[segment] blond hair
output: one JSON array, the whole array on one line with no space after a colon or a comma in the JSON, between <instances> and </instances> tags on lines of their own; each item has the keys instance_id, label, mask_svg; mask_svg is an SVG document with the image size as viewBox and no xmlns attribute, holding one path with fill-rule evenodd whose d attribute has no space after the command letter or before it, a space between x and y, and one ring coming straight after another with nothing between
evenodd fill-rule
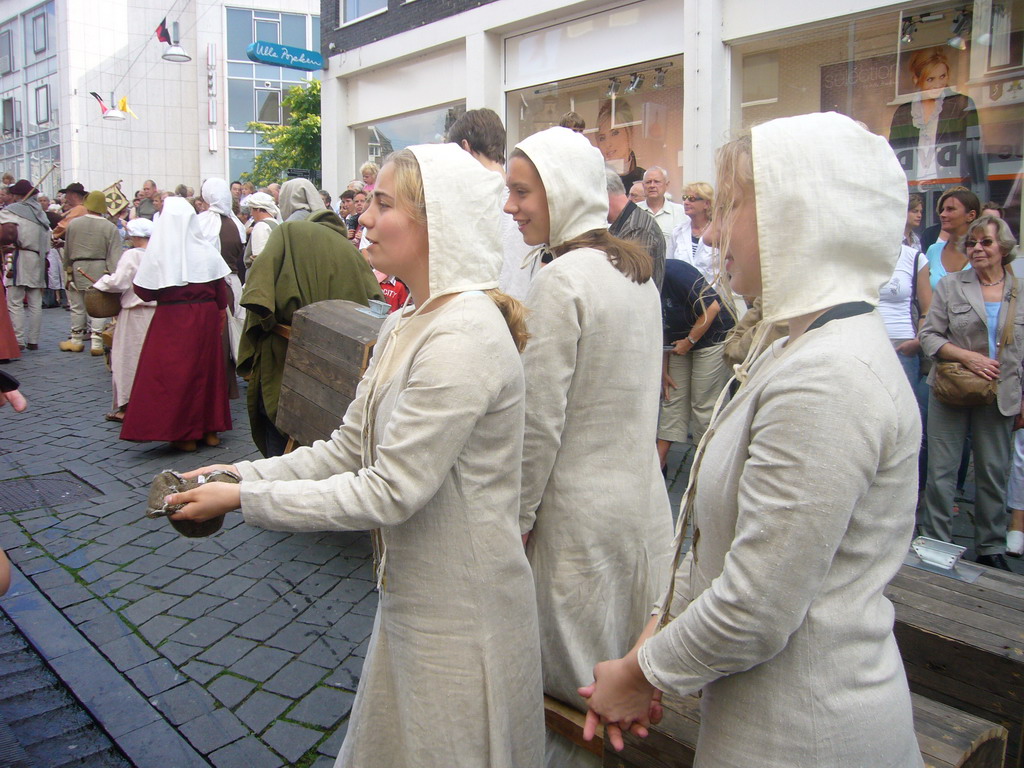
<instances>
[{"instance_id":1,"label":"blond hair","mask_svg":"<svg viewBox=\"0 0 1024 768\"><path fill-rule=\"evenodd\" d=\"M384 165L392 165L394 172L395 196L395 206L409 217L418 225L428 230L424 188L419 164L413 152L407 148L391 153L384 161ZM522 303L497 289L490 289L485 292L501 312L518 351L522 352L526 345L529 335L525 322L526 310Z\"/></svg>"},{"instance_id":2,"label":"blond hair","mask_svg":"<svg viewBox=\"0 0 1024 768\"><path fill-rule=\"evenodd\" d=\"M714 199L711 218L717 223L719 233L718 240L719 276L715 287L720 298L734 316L736 312L725 268L725 257L729 249L735 212L742 197L754 194L751 135L747 133L722 146L716 153L717 176L716 180L717 194Z\"/></svg>"}]
</instances>

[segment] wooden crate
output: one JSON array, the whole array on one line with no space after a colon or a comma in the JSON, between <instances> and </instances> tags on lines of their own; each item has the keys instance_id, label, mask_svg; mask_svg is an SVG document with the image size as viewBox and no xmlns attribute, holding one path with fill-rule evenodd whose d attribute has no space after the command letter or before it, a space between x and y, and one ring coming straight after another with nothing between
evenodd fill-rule
<instances>
[{"instance_id":1,"label":"wooden crate","mask_svg":"<svg viewBox=\"0 0 1024 768\"><path fill-rule=\"evenodd\" d=\"M625 749L618 753L598 736L590 743L582 741L583 715L553 699L545 696L545 711L548 727L596 754L603 754L603 768L692 768L700 722L699 700L696 696L676 697L666 696L664 700L665 715L661 723L651 728L649 736L643 740L628 733L624 735ZM982 719L912 693L915 730L926 768L998 768L1002 765L1006 743L1006 730Z\"/></svg>"},{"instance_id":2,"label":"wooden crate","mask_svg":"<svg viewBox=\"0 0 1024 768\"><path fill-rule=\"evenodd\" d=\"M973 584L908 566L903 566L886 591L896 610L895 632L904 661L912 691L1002 725L1009 731L1006 766L1024 768L1022 740L1024 717L1024 576L989 568Z\"/></svg>"},{"instance_id":3,"label":"wooden crate","mask_svg":"<svg viewBox=\"0 0 1024 768\"><path fill-rule=\"evenodd\" d=\"M300 445L309 445L320 439L326 439L341 423L346 410L354 397L356 388L368 364L384 318L375 317L364 312L361 304L342 300L328 300L306 306L294 313L282 382L276 422L278 429Z\"/></svg>"}]
</instances>

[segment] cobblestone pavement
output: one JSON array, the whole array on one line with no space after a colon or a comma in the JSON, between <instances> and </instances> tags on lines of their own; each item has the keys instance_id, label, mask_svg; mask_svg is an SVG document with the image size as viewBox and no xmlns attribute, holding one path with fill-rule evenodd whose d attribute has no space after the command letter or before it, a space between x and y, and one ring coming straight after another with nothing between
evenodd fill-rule
<instances>
[{"instance_id":1,"label":"cobblestone pavement","mask_svg":"<svg viewBox=\"0 0 1024 768\"><path fill-rule=\"evenodd\" d=\"M235 513L213 538L192 540L179 537L166 521L143 517L147 486L156 472L257 457L249 432L243 396L231 404L235 427L217 448L201 447L197 454L180 454L161 444L130 444L117 439L118 426L102 420L110 405L110 379L101 358L57 351L57 343L66 336L67 314L58 308L44 311L42 349L4 367L20 379L31 408L25 414L0 411L0 543L18 569L14 585L0 605L136 767L147 768L303 766L330 767L343 739L376 608L369 540L366 534L286 534L247 527ZM693 448L676 444L670 453L668 483L675 513L685 483ZM970 546L970 501L957 522L958 542ZM36 749L38 765L60 765L55 752L51 763ZM1024 562L1010 559L1015 571L1024 572Z\"/></svg>"},{"instance_id":2,"label":"cobblestone pavement","mask_svg":"<svg viewBox=\"0 0 1024 768\"><path fill-rule=\"evenodd\" d=\"M175 758L154 754L162 768L211 764L225 768L258 768L283 765L330 767L342 741L376 608L369 540L365 534L286 534L244 526L239 515L230 515L223 529L210 539L182 539L166 522L143 517L147 486L156 472L257 457L249 433L243 397L232 403L234 426L219 447L182 455L161 444L135 444L118 440L118 425L102 420L110 405L110 379L101 358L58 351L57 343L66 336L67 314L59 309L44 310L42 349L4 367L19 379L31 405L27 413L0 412L0 544L29 582L0 600L0 605L17 622L31 613L24 590L35 589L70 622L69 631L85 638L87 647L74 640L43 653L83 702L81 693L119 678L142 708L153 706L155 715L131 731L122 711L97 717L125 750L137 765L146 763L147 732L156 732L157 716L184 738ZM167 739L147 745L166 747Z\"/></svg>"}]
</instances>

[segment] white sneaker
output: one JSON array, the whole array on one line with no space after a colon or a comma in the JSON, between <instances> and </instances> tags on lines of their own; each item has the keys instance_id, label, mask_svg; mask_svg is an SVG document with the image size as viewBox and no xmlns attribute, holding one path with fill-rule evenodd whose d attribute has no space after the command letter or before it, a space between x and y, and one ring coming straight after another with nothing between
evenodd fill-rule
<instances>
[{"instance_id":1,"label":"white sneaker","mask_svg":"<svg viewBox=\"0 0 1024 768\"><path fill-rule=\"evenodd\" d=\"M1015 557L1020 557L1024 552L1024 532L1015 530L1008 530L1007 535L1006 550L1006 554Z\"/></svg>"}]
</instances>

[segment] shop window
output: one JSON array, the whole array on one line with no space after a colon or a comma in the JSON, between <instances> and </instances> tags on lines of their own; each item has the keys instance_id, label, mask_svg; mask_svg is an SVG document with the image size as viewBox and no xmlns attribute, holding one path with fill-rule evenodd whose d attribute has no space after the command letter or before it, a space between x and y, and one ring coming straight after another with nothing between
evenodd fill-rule
<instances>
[{"instance_id":1,"label":"shop window","mask_svg":"<svg viewBox=\"0 0 1024 768\"><path fill-rule=\"evenodd\" d=\"M45 85L35 88L35 122L39 125L44 125L50 121L50 109L49 86Z\"/></svg>"},{"instance_id":2,"label":"shop window","mask_svg":"<svg viewBox=\"0 0 1024 768\"><path fill-rule=\"evenodd\" d=\"M14 71L14 60L13 53L12 34L10 30L0 31L0 75Z\"/></svg>"},{"instance_id":3,"label":"shop window","mask_svg":"<svg viewBox=\"0 0 1024 768\"><path fill-rule=\"evenodd\" d=\"M444 142L447 129L466 111L464 102L450 106L437 108L402 116L355 128L356 167L369 160L380 165L389 153L415 144Z\"/></svg>"},{"instance_id":4,"label":"shop window","mask_svg":"<svg viewBox=\"0 0 1024 768\"><path fill-rule=\"evenodd\" d=\"M33 52L36 54L44 53L47 48L47 32L46 17L44 13L40 13L32 17L31 27L32 31L32 38Z\"/></svg>"},{"instance_id":5,"label":"shop window","mask_svg":"<svg viewBox=\"0 0 1024 768\"><path fill-rule=\"evenodd\" d=\"M387 0L342 0L344 9L343 18L343 23L348 23L369 15L383 11L387 9Z\"/></svg>"},{"instance_id":6,"label":"shop window","mask_svg":"<svg viewBox=\"0 0 1024 768\"><path fill-rule=\"evenodd\" d=\"M656 165L669 170L669 191L678 196L683 185L697 179L685 178L680 165L683 135L682 124L682 57L642 63L550 84L544 84L509 92L507 98L508 150L525 137L558 124L565 113L573 111L582 117L586 126L582 133L603 153L607 164L619 173L628 189L635 180L641 180L645 168Z\"/></svg>"},{"instance_id":7,"label":"shop window","mask_svg":"<svg viewBox=\"0 0 1024 768\"><path fill-rule=\"evenodd\" d=\"M744 106L773 103L778 100L778 55L775 51L744 56L742 61L743 79L742 102Z\"/></svg>"},{"instance_id":8,"label":"shop window","mask_svg":"<svg viewBox=\"0 0 1024 768\"><path fill-rule=\"evenodd\" d=\"M1006 208L1013 231L1020 232L1020 193L1024 155L1024 0L978 0L972 3L946 1L906 10L885 12L824 26L795 30L735 46L734 53L742 57L742 76L737 84L742 108L735 114L735 130L774 118L817 111L836 111L849 115L889 141L906 173L911 191L925 195L925 226L936 223L935 202L942 191L957 183L968 186L983 200L993 200ZM765 99L767 56L775 57L775 97Z\"/></svg>"}]
</instances>

